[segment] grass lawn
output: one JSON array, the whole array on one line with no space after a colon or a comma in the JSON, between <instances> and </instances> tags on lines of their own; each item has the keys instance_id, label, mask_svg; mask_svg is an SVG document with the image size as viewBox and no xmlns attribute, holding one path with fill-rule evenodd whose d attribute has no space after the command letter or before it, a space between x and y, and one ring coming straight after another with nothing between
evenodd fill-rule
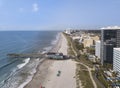
<instances>
[{"instance_id":1,"label":"grass lawn","mask_svg":"<svg viewBox=\"0 0 120 88\"><path fill-rule=\"evenodd\" d=\"M90 78L89 73L86 67L82 65L78 64L77 63L76 76L77 77L78 77L80 81L81 79L82 86L85 86L82 88L94 88L93 84ZM81 56L74 61L81 62L92 68L93 68L93 64L90 60L89 61L85 55L79 55ZM72 45L74 49L76 49L72 41L71 37L68 36L70 35L66 35L68 34L63 33L65 36L68 42L69 49L68 50L68 54L71 55L75 55L75 54L72 49L71 47ZM98 88L100 88L99 86Z\"/></svg>"},{"instance_id":2,"label":"grass lawn","mask_svg":"<svg viewBox=\"0 0 120 88\"><path fill-rule=\"evenodd\" d=\"M93 64L90 60L85 57L86 56L81 55L80 57L76 59L77 62L81 62L90 67L91 68L93 68Z\"/></svg>"},{"instance_id":3,"label":"grass lawn","mask_svg":"<svg viewBox=\"0 0 120 88\"><path fill-rule=\"evenodd\" d=\"M89 73L86 67L82 66L84 65L77 64L77 72L76 76L77 74L77 78L78 76L81 81L83 87L86 88L94 88L93 84L90 78Z\"/></svg>"}]
</instances>

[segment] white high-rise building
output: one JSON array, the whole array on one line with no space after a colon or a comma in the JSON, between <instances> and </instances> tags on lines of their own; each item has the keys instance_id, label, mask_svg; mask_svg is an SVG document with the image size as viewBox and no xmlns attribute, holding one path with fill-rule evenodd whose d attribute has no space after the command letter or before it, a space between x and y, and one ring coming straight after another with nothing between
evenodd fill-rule
<instances>
[{"instance_id":1,"label":"white high-rise building","mask_svg":"<svg viewBox=\"0 0 120 88\"><path fill-rule=\"evenodd\" d=\"M71 28L67 28L65 31L66 34L71 34L72 30Z\"/></svg>"},{"instance_id":2,"label":"white high-rise building","mask_svg":"<svg viewBox=\"0 0 120 88\"><path fill-rule=\"evenodd\" d=\"M95 44L95 54L99 59L100 57L100 51L101 45L101 41L96 41Z\"/></svg>"},{"instance_id":3,"label":"white high-rise building","mask_svg":"<svg viewBox=\"0 0 120 88\"><path fill-rule=\"evenodd\" d=\"M120 77L120 48L114 48L113 51L113 69L116 73L117 71Z\"/></svg>"}]
</instances>

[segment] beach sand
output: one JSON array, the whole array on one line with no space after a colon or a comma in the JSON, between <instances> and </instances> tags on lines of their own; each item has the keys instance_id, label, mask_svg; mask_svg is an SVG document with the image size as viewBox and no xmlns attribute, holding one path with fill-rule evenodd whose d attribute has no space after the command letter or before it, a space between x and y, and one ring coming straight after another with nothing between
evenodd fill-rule
<instances>
[{"instance_id":1,"label":"beach sand","mask_svg":"<svg viewBox=\"0 0 120 88\"><path fill-rule=\"evenodd\" d=\"M39 64L38 69L37 67L37 71L30 83L29 83L23 88L40 88L41 86L41 85L45 87L46 88L76 88L76 82L75 75L76 67L76 63L74 61L70 60L47 60L46 58L46 60ZM67 41L63 34L61 34L59 41L54 48L54 49L51 50L57 52L61 52L65 55L67 55L67 51L68 47L67 45ZM60 75L58 76L57 77L58 71L60 71Z\"/></svg>"}]
</instances>

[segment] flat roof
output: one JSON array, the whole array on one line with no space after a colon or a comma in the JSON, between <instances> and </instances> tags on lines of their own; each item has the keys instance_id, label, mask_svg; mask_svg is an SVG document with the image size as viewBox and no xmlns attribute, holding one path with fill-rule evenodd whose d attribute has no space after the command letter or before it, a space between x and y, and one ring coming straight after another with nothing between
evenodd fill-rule
<instances>
[{"instance_id":1,"label":"flat roof","mask_svg":"<svg viewBox=\"0 0 120 88\"><path fill-rule=\"evenodd\" d=\"M115 50L119 50L120 52L120 48L114 48Z\"/></svg>"},{"instance_id":2,"label":"flat roof","mask_svg":"<svg viewBox=\"0 0 120 88\"><path fill-rule=\"evenodd\" d=\"M102 41L99 40L95 41L100 43Z\"/></svg>"}]
</instances>

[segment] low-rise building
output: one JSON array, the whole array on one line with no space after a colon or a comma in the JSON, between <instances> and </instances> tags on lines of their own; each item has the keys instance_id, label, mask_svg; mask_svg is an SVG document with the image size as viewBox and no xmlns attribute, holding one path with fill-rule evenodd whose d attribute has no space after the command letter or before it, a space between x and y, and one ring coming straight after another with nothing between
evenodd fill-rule
<instances>
[{"instance_id":1,"label":"low-rise building","mask_svg":"<svg viewBox=\"0 0 120 88\"><path fill-rule=\"evenodd\" d=\"M52 59L64 59L64 55L61 53L48 52L46 55L47 58Z\"/></svg>"},{"instance_id":2,"label":"low-rise building","mask_svg":"<svg viewBox=\"0 0 120 88\"><path fill-rule=\"evenodd\" d=\"M84 39L83 42L84 47L91 47L89 46L93 45L93 39L89 38L88 39Z\"/></svg>"},{"instance_id":3,"label":"low-rise building","mask_svg":"<svg viewBox=\"0 0 120 88\"><path fill-rule=\"evenodd\" d=\"M95 56L93 55L88 55L88 59L92 61L93 62L95 62Z\"/></svg>"},{"instance_id":4,"label":"low-rise building","mask_svg":"<svg viewBox=\"0 0 120 88\"><path fill-rule=\"evenodd\" d=\"M72 39L75 40L80 40L82 38L79 36L73 36Z\"/></svg>"},{"instance_id":5,"label":"low-rise building","mask_svg":"<svg viewBox=\"0 0 120 88\"><path fill-rule=\"evenodd\" d=\"M85 37L84 35L83 40L84 47L90 47L94 45L95 45L95 41L98 41L99 39L99 37L97 36L92 37L90 36Z\"/></svg>"},{"instance_id":6,"label":"low-rise building","mask_svg":"<svg viewBox=\"0 0 120 88\"><path fill-rule=\"evenodd\" d=\"M93 39L93 44L95 44L95 41L99 41L100 40L99 36L94 36L90 38Z\"/></svg>"}]
</instances>

